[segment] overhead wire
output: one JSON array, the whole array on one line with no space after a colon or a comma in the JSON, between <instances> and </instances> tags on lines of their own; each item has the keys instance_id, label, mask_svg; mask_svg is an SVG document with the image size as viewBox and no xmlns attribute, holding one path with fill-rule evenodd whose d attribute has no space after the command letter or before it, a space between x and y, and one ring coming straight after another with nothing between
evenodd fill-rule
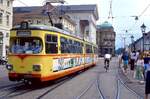
<instances>
[{"instance_id":1,"label":"overhead wire","mask_svg":"<svg viewBox=\"0 0 150 99\"><path fill-rule=\"evenodd\" d=\"M143 14L149 9L150 5L150 4L147 5L139 15L123 16L113 16L112 5L113 0L110 0L109 12L108 19L112 18L111 19L113 20L114 18L118 18L116 19L121 18L130 17L134 17L135 22L133 24L129 29L126 29L127 32L123 33L125 34L118 34L118 36L124 35L125 36L130 36L134 34L136 33L130 33L129 35L128 31L134 31L132 30L135 29L137 25L139 22L139 18L143 16L147 16ZM103 16L103 18L104 18L104 17Z\"/></svg>"},{"instance_id":2,"label":"overhead wire","mask_svg":"<svg viewBox=\"0 0 150 99\"><path fill-rule=\"evenodd\" d=\"M140 13L142 14L139 14L139 17L141 17L147 10L150 6L150 4L148 4L145 9Z\"/></svg>"},{"instance_id":3,"label":"overhead wire","mask_svg":"<svg viewBox=\"0 0 150 99\"><path fill-rule=\"evenodd\" d=\"M133 16L131 17L135 17L136 23L132 25L132 27L128 29L131 30L136 27L134 26L138 23L137 22L142 15L143 17L143 14L147 11L150 6L150 4L148 4L141 13L137 16Z\"/></svg>"},{"instance_id":4,"label":"overhead wire","mask_svg":"<svg viewBox=\"0 0 150 99\"><path fill-rule=\"evenodd\" d=\"M28 5L20 0L17 0L17 1L26 6L28 6Z\"/></svg>"},{"instance_id":5,"label":"overhead wire","mask_svg":"<svg viewBox=\"0 0 150 99\"><path fill-rule=\"evenodd\" d=\"M150 4L148 4L141 13L137 16L129 16L131 17L135 17L135 21L137 21L127 30L130 31L131 31L135 28L138 21L141 16L143 16L143 14L147 11L150 6Z\"/></svg>"}]
</instances>

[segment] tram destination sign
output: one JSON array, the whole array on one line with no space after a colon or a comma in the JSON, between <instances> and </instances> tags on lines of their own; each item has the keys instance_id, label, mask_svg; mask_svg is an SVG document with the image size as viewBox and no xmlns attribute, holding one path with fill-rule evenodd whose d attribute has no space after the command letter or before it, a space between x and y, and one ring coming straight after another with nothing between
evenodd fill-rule
<instances>
[{"instance_id":1,"label":"tram destination sign","mask_svg":"<svg viewBox=\"0 0 150 99\"><path fill-rule=\"evenodd\" d=\"M17 31L17 36L22 37L32 36L31 35L31 31Z\"/></svg>"}]
</instances>

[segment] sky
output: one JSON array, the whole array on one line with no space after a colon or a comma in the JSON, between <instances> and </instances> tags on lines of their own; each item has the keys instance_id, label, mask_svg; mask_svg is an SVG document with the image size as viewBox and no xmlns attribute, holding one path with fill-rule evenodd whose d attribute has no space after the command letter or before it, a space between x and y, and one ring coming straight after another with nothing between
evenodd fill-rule
<instances>
[{"instance_id":1,"label":"sky","mask_svg":"<svg viewBox=\"0 0 150 99\"><path fill-rule=\"evenodd\" d=\"M108 19L110 8L110 2L111 0L64 0L67 2L64 4L70 4L68 5L77 4L97 4L98 7L99 19L97 22L98 25L104 23L102 22L107 21L112 24L116 33L116 49L122 47L124 47L124 41L126 45L131 43L131 35L133 35L135 40L139 39L142 35L140 27L143 23L146 25L146 32L150 31L150 1L148 0L112 0L112 13L111 16L115 17L112 19L113 18ZM14 0L13 6L39 6L43 5L45 0ZM139 16L138 19L136 21L134 16ZM125 41L122 39L125 38Z\"/></svg>"}]
</instances>

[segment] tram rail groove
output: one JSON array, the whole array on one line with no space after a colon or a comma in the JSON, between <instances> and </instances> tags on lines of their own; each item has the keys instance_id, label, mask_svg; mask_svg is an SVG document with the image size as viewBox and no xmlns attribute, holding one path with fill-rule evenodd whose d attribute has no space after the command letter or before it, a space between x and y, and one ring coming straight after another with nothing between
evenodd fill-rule
<instances>
[{"instance_id":1,"label":"tram rail groove","mask_svg":"<svg viewBox=\"0 0 150 99\"><path fill-rule=\"evenodd\" d=\"M119 84L119 80L117 80L117 90L116 99L121 99L119 98L120 96L120 89Z\"/></svg>"},{"instance_id":2,"label":"tram rail groove","mask_svg":"<svg viewBox=\"0 0 150 99\"><path fill-rule=\"evenodd\" d=\"M121 84L123 86L127 89L133 94L137 96L138 99L143 99L145 98L141 96L133 90L126 85L122 80L120 76L121 75L118 75L118 80ZM119 73L119 69L120 69L122 68L118 68L118 73Z\"/></svg>"},{"instance_id":3,"label":"tram rail groove","mask_svg":"<svg viewBox=\"0 0 150 99\"><path fill-rule=\"evenodd\" d=\"M101 99L105 99L104 94L103 96L102 92L100 88L99 81L99 77L101 73L107 73L105 72L97 72L97 76L95 80L94 78L94 81L88 85L88 87L84 89L80 95L75 98L76 99L81 99L81 97L85 95L94 84L96 85L96 90L97 88L100 98Z\"/></svg>"},{"instance_id":4,"label":"tram rail groove","mask_svg":"<svg viewBox=\"0 0 150 99\"><path fill-rule=\"evenodd\" d=\"M66 78L61 79L64 81L62 81L60 80L55 83L57 84L54 84L51 88L44 92L42 92L44 93L35 98L37 99L41 99L52 91L65 83L73 78L74 77L68 77Z\"/></svg>"},{"instance_id":5,"label":"tram rail groove","mask_svg":"<svg viewBox=\"0 0 150 99\"><path fill-rule=\"evenodd\" d=\"M78 96L76 96L78 97L74 99L80 99L85 93L86 95L86 93L94 84L95 80L91 83L90 83L88 87L82 91L82 93Z\"/></svg>"},{"instance_id":6,"label":"tram rail groove","mask_svg":"<svg viewBox=\"0 0 150 99\"><path fill-rule=\"evenodd\" d=\"M16 84L10 84L2 86L0 86L0 91L3 89L7 88L18 85L18 84L22 84L23 83L18 83Z\"/></svg>"},{"instance_id":7,"label":"tram rail groove","mask_svg":"<svg viewBox=\"0 0 150 99\"><path fill-rule=\"evenodd\" d=\"M0 94L5 91L10 90L16 88L20 86L23 86L25 84L21 83L20 84L16 84L5 86L4 85L2 89L0 89Z\"/></svg>"},{"instance_id":8,"label":"tram rail groove","mask_svg":"<svg viewBox=\"0 0 150 99\"><path fill-rule=\"evenodd\" d=\"M96 87L99 93L100 97L100 99L105 99L105 98L100 88L99 79L99 74L96 80L96 83L97 87Z\"/></svg>"},{"instance_id":9,"label":"tram rail groove","mask_svg":"<svg viewBox=\"0 0 150 99\"><path fill-rule=\"evenodd\" d=\"M20 93L20 90L19 89L20 89L20 87L22 87L24 84L20 84L12 87L7 87L7 88L0 90L0 99L5 99L11 97L11 95L18 92ZM18 91L19 90L19 91Z\"/></svg>"},{"instance_id":10,"label":"tram rail groove","mask_svg":"<svg viewBox=\"0 0 150 99\"><path fill-rule=\"evenodd\" d=\"M23 83L22 85L13 87L14 88L8 89L8 93L7 91L7 89L5 93L1 94L0 95L0 99L8 99L22 94L30 92L36 89L38 89L33 87L33 89L32 86L28 86L31 87L29 90L27 87L23 86ZM65 78L61 79L65 81L63 82L61 82L61 80L56 81L55 83L59 83L56 85L52 86L51 90L49 90L47 91L49 92L45 91L48 92L41 95L38 97L37 98L37 99L41 99L43 97L51 91L61 85L66 82L64 79ZM23 87L24 88L19 88L19 87ZM67 80L69 80L68 78ZM20 89L22 90L19 90Z\"/></svg>"}]
</instances>

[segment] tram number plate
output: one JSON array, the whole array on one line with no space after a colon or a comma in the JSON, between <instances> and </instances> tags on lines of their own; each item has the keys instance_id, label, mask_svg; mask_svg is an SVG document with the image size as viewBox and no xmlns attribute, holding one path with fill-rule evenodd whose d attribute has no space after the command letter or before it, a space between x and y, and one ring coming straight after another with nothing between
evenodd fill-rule
<instances>
[{"instance_id":1,"label":"tram number plate","mask_svg":"<svg viewBox=\"0 0 150 99\"><path fill-rule=\"evenodd\" d=\"M32 75L24 75L24 78L32 78Z\"/></svg>"}]
</instances>

